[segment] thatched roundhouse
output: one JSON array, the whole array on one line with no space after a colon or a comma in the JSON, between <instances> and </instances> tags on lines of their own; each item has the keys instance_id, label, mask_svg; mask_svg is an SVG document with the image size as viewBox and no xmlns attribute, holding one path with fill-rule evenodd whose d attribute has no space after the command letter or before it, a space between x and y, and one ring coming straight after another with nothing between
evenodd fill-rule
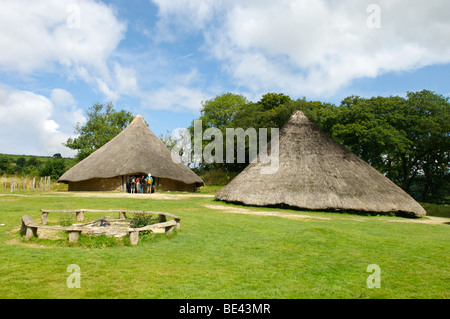
<instances>
[{"instance_id":1,"label":"thatched roundhouse","mask_svg":"<svg viewBox=\"0 0 450 319\"><path fill-rule=\"evenodd\" d=\"M107 143L63 174L57 182L69 183L69 191L108 191L117 190L125 192L131 176L146 176L149 172L153 176L155 185L159 185L163 191L194 191L199 187L204 185L203 180L182 163L177 164L172 160L171 153L146 125L144 119L138 114L128 127Z\"/></svg>"},{"instance_id":2,"label":"thatched roundhouse","mask_svg":"<svg viewBox=\"0 0 450 319\"><path fill-rule=\"evenodd\" d=\"M359 211L385 213L393 212L419 216L424 216L426 213L422 206L403 190L363 160L351 152L318 128L300 111L296 111L281 130L279 136L279 164L278 171L272 175L265 175L260 172L264 164L259 161L250 165L236 177L216 195L216 199L247 205L260 206L280 206L297 208L309 210L344 211Z\"/></svg>"}]
</instances>

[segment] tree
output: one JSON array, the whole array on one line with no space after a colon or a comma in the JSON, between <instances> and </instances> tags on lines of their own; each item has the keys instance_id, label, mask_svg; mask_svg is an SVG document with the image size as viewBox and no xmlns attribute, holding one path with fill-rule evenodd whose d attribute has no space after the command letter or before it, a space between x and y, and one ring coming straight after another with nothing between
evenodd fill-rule
<instances>
[{"instance_id":1,"label":"tree","mask_svg":"<svg viewBox=\"0 0 450 319\"><path fill-rule=\"evenodd\" d=\"M450 105L449 98L444 97L428 90L423 90L419 92L408 92L406 108L408 119L404 128L408 137L411 141L413 146L406 159L407 163L412 162L417 173L413 182L419 183L419 192L421 193L416 195L423 201L440 201L448 199L450 191L450 172L449 167L450 155Z\"/></svg>"},{"instance_id":2,"label":"tree","mask_svg":"<svg viewBox=\"0 0 450 319\"><path fill-rule=\"evenodd\" d=\"M17 166L22 168L26 166L27 164L27 162L25 158L23 157L21 157L16 160L16 164Z\"/></svg>"},{"instance_id":3,"label":"tree","mask_svg":"<svg viewBox=\"0 0 450 319\"><path fill-rule=\"evenodd\" d=\"M245 110L249 103L247 99L244 96L230 93L226 93L216 97L213 99L202 102L201 115L199 119L202 121L202 130L203 134L207 129L218 129L222 134L225 137L227 128L235 127L235 124L243 110ZM230 169L233 165L226 164L224 160L223 163L204 163L200 164L200 168L205 169L219 168L222 169ZM187 129L190 131L192 140L192 146L195 143L194 138L195 138L194 123ZM202 151L208 144L212 141L202 141ZM224 137L223 142L223 149L226 148Z\"/></svg>"},{"instance_id":4,"label":"tree","mask_svg":"<svg viewBox=\"0 0 450 319\"><path fill-rule=\"evenodd\" d=\"M75 133L78 137L68 139L64 145L69 148L78 151L75 157L76 161L80 161L88 156L105 144L126 128L133 119L134 118L132 113L124 110L118 111L115 110L112 103L104 105L96 103L87 112L88 119L85 124L77 123L75 129Z\"/></svg>"},{"instance_id":5,"label":"tree","mask_svg":"<svg viewBox=\"0 0 450 319\"><path fill-rule=\"evenodd\" d=\"M10 171L10 165L11 161L9 157L7 155L1 154L0 155L0 173L4 174L5 173L9 173Z\"/></svg>"},{"instance_id":6,"label":"tree","mask_svg":"<svg viewBox=\"0 0 450 319\"><path fill-rule=\"evenodd\" d=\"M225 129L234 123L243 110L245 110L249 102L244 96L230 93L226 93L209 100L202 102L201 116L200 118L203 122L205 127L217 128L221 130Z\"/></svg>"},{"instance_id":7,"label":"tree","mask_svg":"<svg viewBox=\"0 0 450 319\"><path fill-rule=\"evenodd\" d=\"M65 160L62 158L52 158L46 162L44 166L41 170L40 172L40 176L49 176L53 179L56 180L65 172L66 168Z\"/></svg>"}]
</instances>

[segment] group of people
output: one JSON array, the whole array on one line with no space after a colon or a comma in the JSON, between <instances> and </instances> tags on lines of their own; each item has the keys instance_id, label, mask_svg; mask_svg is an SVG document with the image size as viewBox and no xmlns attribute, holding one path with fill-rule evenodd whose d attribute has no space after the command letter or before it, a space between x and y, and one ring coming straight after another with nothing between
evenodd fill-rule
<instances>
[{"instance_id":1,"label":"group of people","mask_svg":"<svg viewBox=\"0 0 450 319\"><path fill-rule=\"evenodd\" d=\"M154 192L153 185L153 178L150 173L148 176L132 176L129 184L128 191L130 193L152 193Z\"/></svg>"}]
</instances>

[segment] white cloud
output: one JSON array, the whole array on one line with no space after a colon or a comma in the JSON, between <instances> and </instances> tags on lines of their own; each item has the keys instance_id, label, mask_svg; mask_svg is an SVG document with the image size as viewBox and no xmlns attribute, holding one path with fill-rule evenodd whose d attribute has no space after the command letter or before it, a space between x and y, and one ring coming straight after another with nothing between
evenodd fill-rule
<instances>
[{"instance_id":1,"label":"white cloud","mask_svg":"<svg viewBox=\"0 0 450 319\"><path fill-rule=\"evenodd\" d=\"M194 1L186 0L173 0L169 1L165 0L152 0L158 7L158 13L159 19L157 25L157 31L155 39L158 41L167 41L171 42L177 40L177 37L186 35L186 33L195 32L205 27L206 23L212 19L217 8L221 5L222 1L220 0L198 0ZM176 21L176 32L172 31L173 21Z\"/></svg>"},{"instance_id":2,"label":"white cloud","mask_svg":"<svg viewBox=\"0 0 450 319\"><path fill-rule=\"evenodd\" d=\"M142 97L144 107L151 109L172 110L177 110L195 112L199 111L201 104L201 102L211 98L211 96L207 96L200 88L193 88L181 85L174 85L172 86L168 86L149 92L144 93Z\"/></svg>"},{"instance_id":3,"label":"white cloud","mask_svg":"<svg viewBox=\"0 0 450 319\"><path fill-rule=\"evenodd\" d=\"M61 73L72 81L80 79L91 84L99 84L98 89L106 94L119 96L120 92L110 92L105 88L115 91L116 75L110 69L108 60L120 42L125 37L126 24L118 19L114 8L101 2L90 0L48 0L44 1L26 0L2 0L0 7L0 71L13 72L27 75L37 73ZM117 90L122 90L122 81Z\"/></svg>"},{"instance_id":4,"label":"white cloud","mask_svg":"<svg viewBox=\"0 0 450 319\"><path fill-rule=\"evenodd\" d=\"M160 23L170 32L170 28L177 30L184 27L191 32L203 32L206 42L204 48L222 63L223 70L231 75L236 85L255 91L277 90L294 95L304 94L322 96L331 95L357 78L376 77L386 72L414 70L425 66L450 62L450 22L448 15L450 4L447 0L432 0L428 1L414 0L380 0L376 2L380 9L380 28L370 28L367 22L373 13L367 10L371 0L344 0L339 2L330 0L238 1L171 1L153 0L160 8Z\"/></svg>"},{"instance_id":5,"label":"white cloud","mask_svg":"<svg viewBox=\"0 0 450 319\"><path fill-rule=\"evenodd\" d=\"M63 89L58 88L52 90L50 99L53 104L53 109L52 116L62 127L69 128L64 131L67 133L71 133L77 123L85 123L87 120L82 111L77 105L77 103L75 99L70 92Z\"/></svg>"},{"instance_id":6,"label":"white cloud","mask_svg":"<svg viewBox=\"0 0 450 319\"><path fill-rule=\"evenodd\" d=\"M52 101L54 105L63 107L72 106L76 104L76 102L74 98L71 94L71 93L63 89L58 88L51 91L51 101Z\"/></svg>"},{"instance_id":7,"label":"white cloud","mask_svg":"<svg viewBox=\"0 0 450 319\"><path fill-rule=\"evenodd\" d=\"M2 152L17 154L52 155L59 152L65 156L73 156L75 153L62 145L72 133L74 120L83 120L81 110L77 109L74 104L76 104L69 92L61 89L57 89L53 90L51 99L44 96L27 91L14 90L6 87L0 87L0 143Z\"/></svg>"},{"instance_id":8,"label":"white cloud","mask_svg":"<svg viewBox=\"0 0 450 319\"><path fill-rule=\"evenodd\" d=\"M19 71L28 73L58 64L66 66L83 65L101 69L105 59L113 52L124 35L126 26L116 18L114 10L101 2L82 0L77 1L78 12L67 10L74 6L74 2L69 0L48 0L44 2L31 0L2 0L0 15L0 47L9 49L0 51L0 67L4 70ZM71 24L71 17L75 14L79 15L80 25Z\"/></svg>"}]
</instances>

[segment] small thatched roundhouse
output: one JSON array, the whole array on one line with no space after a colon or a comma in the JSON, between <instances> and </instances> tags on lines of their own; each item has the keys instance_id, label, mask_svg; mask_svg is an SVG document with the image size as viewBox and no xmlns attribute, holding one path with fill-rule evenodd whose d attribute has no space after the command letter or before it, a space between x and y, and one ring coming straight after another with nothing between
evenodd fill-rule
<instances>
[{"instance_id":1,"label":"small thatched roundhouse","mask_svg":"<svg viewBox=\"0 0 450 319\"><path fill-rule=\"evenodd\" d=\"M175 163L172 159L171 153L163 143L154 134L147 126L141 116L137 115L130 125L110 141L83 160L78 163L62 175L57 182L69 183L69 191L108 191L117 190L125 192L132 176L153 175L155 186L160 186L162 191L194 191L199 187L204 185L203 180L182 163Z\"/></svg>"},{"instance_id":2,"label":"small thatched roundhouse","mask_svg":"<svg viewBox=\"0 0 450 319\"><path fill-rule=\"evenodd\" d=\"M306 117L301 111L296 111L282 129L279 136L279 164L278 171L272 175L265 175L260 172L264 164L259 161L250 165L236 177L216 195L216 199L247 205L262 206L283 206L310 210L355 211L377 212L382 213L395 212L410 215L424 216L426 212L412 197L370 165L323 132Z\"/></svg>"}]
</instances>

